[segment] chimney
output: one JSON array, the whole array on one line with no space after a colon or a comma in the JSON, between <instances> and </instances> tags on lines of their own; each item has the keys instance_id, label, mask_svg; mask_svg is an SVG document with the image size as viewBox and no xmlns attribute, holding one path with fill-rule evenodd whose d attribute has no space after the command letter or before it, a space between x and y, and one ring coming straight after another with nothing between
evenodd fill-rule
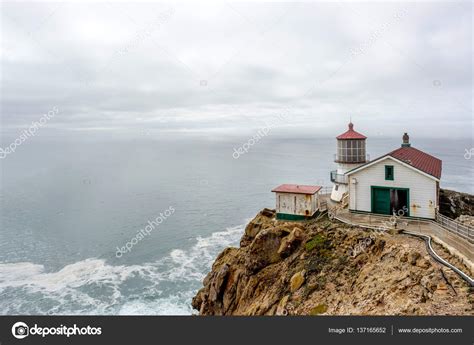
<instances>
[{"instance_id":1,"label":"chimney","mask_svg":"<svg viewBox=\"0 0 474 345\"><path fill-rule=\"evenodd\" d=\"M412 145L409 142L409 135L405 132L403 136L403 141L401 147L409 147Z\"/></svg>"}]
</instances>

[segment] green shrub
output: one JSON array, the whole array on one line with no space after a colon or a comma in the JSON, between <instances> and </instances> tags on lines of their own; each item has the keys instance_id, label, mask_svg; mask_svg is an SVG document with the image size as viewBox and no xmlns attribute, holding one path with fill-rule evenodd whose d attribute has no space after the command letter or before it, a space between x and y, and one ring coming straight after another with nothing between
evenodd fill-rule
<instances>
[{"instance_id":1,"label":"green shrub","mask_svg":"<svg viewBox=\"0 0 474 345\"><path fill-rule=\"evenodd\" d=\"M318 315L326 312L328 308L327 307L325 304L320 304L310 310L310 315Z\"/></svg>"},{"instance_id":2,"label":"green shrub","mask_svg":"<svg viewBox=\"0 0 474 345\"><path fill-rule=\"evenodd\" d=\"M309 241L305 244L305 248L307 251L311 251L316 248L320 250L322 249L329 248L330 244L330 242L325 236L321 234L317 234Z\"/></svg>"}]
</instances>

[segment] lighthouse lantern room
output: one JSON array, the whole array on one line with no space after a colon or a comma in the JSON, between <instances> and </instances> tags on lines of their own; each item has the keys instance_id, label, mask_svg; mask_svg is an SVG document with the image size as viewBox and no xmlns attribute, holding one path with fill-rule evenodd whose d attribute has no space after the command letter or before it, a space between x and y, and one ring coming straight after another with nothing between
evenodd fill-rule
<instances>
[{"instance_id":1,"label":"lighthouse lantern room","mask_svg":"<svg viewBox=\"0 0 474 345\"><path fill-rule=\"evenodd\" d=\"M348 171L366 163L369 159L366 153L366 139L367 137L355 131L353 123L351 121L348 125L348 130L344 133L336 137L337 141L337 152L334 156L334 160L337 165L337 170L331 171L330 178L334 185L333 186L331 194L331 198L333 201L340 202L344 196L349 191L348 184L348 177L344 174Z\"/></svg>"}]
</instances>

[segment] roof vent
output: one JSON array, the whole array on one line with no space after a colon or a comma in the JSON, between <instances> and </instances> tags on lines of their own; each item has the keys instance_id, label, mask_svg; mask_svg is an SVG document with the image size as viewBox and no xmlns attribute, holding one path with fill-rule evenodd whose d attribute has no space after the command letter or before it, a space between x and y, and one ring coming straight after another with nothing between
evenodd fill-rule
<instances>
[{"instance_id":1,"label":"roof vent","mask_svg":"<svg viewBox=\"0 0 474 345\"><path fill-rule=\"evenodd\" d=\"M409 142L409 135L405 132L403 136L403 141L401 147L409 147L412 145Z\"/></svg>"}]
</instances>

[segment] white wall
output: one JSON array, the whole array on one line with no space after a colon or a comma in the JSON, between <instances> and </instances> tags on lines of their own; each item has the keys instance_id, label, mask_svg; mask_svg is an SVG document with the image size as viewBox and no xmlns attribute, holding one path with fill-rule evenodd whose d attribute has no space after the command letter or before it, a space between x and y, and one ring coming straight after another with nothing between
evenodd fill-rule
<instances>
[{"instance_id":1,"label":"white wall","mask_svg":"<svg viewBox=\"0 0 474 345\"><path fill-rule=\"evenodd\" d=\"M344 194L345 193L349 191L349 186L345 184L339 183L341 184L333 183L333 187L332 189L330 199L336 202L340 202L341 201ZM341 174L342 175L351 170L363 165L362 163L354 164L346 164L338 163L337 168L337 174ZM336 185L338 185L337 191L336 189Z\"/></svg>"},{"instance_id":2,"label":"white wall","mask_svg":"<svg viewBox=\"0 0 474 345\"><path fill-rule=\"evenodd\" d=\"M430 178L415 170L405 166L394 160L388 157L371 166L353 174L349 175L349 201L349 209L354 210L371 212L371 186L409 188L410 216L414 217L435 218L435 211L437 206L436 193L436 180ZM394 181L385 180L385 165L390 165L394 166ZM357 180L356 184L353 183L352 178Z\"/></svg>"},{"instance_id":3,"label":"white wall","mask_svg":"<svg viewBox=\"0 0 474 345\"><path fill-rule=\"evenodd\" d=\"M356 168L364 164L362 163L352 163L348 164L338 163L337 166L337 173L339 174L343 174L348 171Z\"/></svg>"},{"instance_id":4,"label":"white wall","mask_svg":"<svg viewBox=\"0 0 474 345\"><path fill-rule=\"evenodd\" d=\"M276 209L278 213L294 214L299 215L312 215L316 212L317 208L317 194L311 195L291 193L280 193L276 192ZM307 209L309 214L305 214ZM295 198L296 200L296 209L295 206Z\"/></svg>"}]
</instances>

